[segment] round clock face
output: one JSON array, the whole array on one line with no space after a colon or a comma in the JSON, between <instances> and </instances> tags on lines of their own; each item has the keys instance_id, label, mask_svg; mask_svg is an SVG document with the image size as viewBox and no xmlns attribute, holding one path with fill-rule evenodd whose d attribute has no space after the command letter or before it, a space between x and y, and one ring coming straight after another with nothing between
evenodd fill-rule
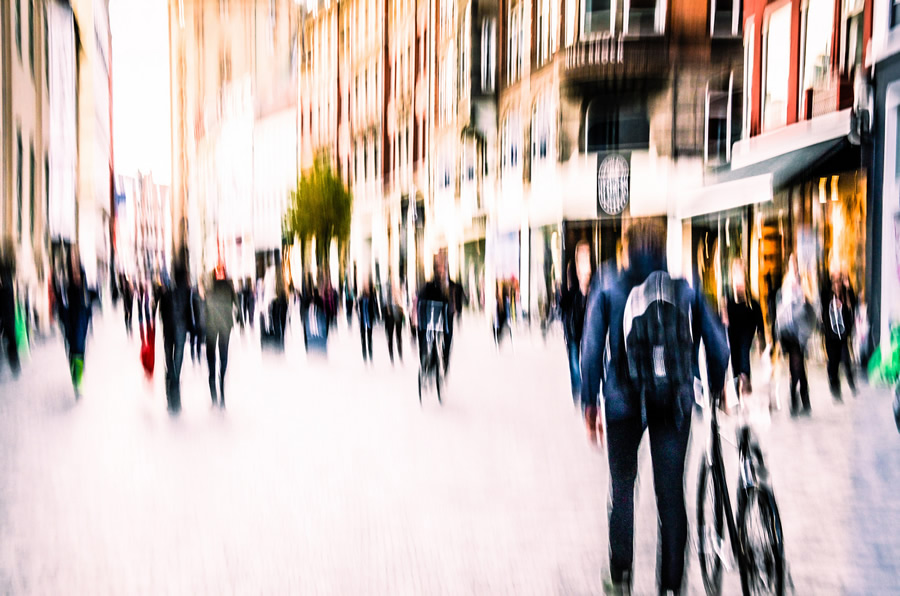
<instances>
[{"instance_id":1,"label":"round clock face","mask_svg":"<svg viewBox=\"0 0 900 596\"><path fill-rule=\"evenodd\" d=\"M597 172L597 188L599 205L604 212L610 215L617 215L621 213L628 203L629 195L629 165L627 160L620 155L608 155L601 163Z\"/></svg>"}]
</instances>

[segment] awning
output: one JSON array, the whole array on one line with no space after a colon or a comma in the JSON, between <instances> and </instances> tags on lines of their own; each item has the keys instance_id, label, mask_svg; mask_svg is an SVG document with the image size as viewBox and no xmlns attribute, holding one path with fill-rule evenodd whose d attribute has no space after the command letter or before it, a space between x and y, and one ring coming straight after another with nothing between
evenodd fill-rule
<instances>
[{"instance_id":1,"label":"awning","mask_svg":"<svg viewBox=\"0 0 900 596\"><path fill-rule=\"evenodd\" d=\"M770 173L761 175L713 184L688 191L678 205L677 218L685 219L707 214L725 211L751 204L772 201L773 191L772 181L774 176Z\"/></svg>"},{"instance_id":2,"label":"awning","mask_svg":"<svg viewBox=\"0 0 900 596\"><path fill-rule=\"evenodd\" d=\"M846 136L835 139L807 146L758 162L724 172L715 179L717 183L726 182L764 175L772 175L772 189L777 190L785 187L808 174L811 178L823 163L829 161L851 145Z\"/></svg>"},{"instance_id":3,"label":"awning","mask_svg":"<svg viewBox=\"0 0 900 596\"><path fill-rule=\"evenodd\" d=\"M687 193L685 199L679 203L678 217L682 219L718 212L753 204L771 201L775 192L801 180L814 178L847 169L848 165L858 164L858 147L851 144L847 136L807 146L738 168L724 171L712 178L707 185Z\"/></svg>"}]
</instances>

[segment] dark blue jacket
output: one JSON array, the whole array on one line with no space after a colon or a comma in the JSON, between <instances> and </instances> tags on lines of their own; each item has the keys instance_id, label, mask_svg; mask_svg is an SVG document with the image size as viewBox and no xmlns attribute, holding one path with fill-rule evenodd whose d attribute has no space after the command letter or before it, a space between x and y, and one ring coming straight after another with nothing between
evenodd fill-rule
<instances>
[{"instance_id":1,"label":"dark blue jacket","mask_svg":"<svg viewBox=\"0 0 900 596\"><path fill-rule=\"evenodd\" d=\"M602 380L607 420L620 420L641 416L640 395L632 389L627 364L623 331L623 316L626 302L632 289L643 282L652 271L665 270L665 263L639 257L631 268L613 282L602 285L596 276L589 296L581 349L582 387L582 405L596 405ZM694 361L695 375L699 376L698 358L700 338L705 343L709 385L712 390L723 389L729 357L729 350L723 325L700 294L690 290L685 298L691 301L694 331ZM610 360L606 376L604 380L604 363L607 356ZM691 406L689 402L681 406L687 412ZM609 355L605 352L609 335Z\"/></svg>"}]
</instances>

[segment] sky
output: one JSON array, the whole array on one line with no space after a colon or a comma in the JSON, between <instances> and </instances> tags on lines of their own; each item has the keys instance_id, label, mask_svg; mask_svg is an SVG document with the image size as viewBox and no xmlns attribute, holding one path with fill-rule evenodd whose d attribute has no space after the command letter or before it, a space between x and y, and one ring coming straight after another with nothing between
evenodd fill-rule
<instances>
[{"instance_id":1,"label":"sky","mask_svg":"<svg viewBox=\"0 0 900 596\"><path fill-rule=\"evenodd\" d=\"M112 38L114 159L116 174L135 175L138 170L145 173L151 171L157 182L167 184L171 183L171 156L168 29L166 0L110 0L110 21Z\"/></svg>"}]
</instances>

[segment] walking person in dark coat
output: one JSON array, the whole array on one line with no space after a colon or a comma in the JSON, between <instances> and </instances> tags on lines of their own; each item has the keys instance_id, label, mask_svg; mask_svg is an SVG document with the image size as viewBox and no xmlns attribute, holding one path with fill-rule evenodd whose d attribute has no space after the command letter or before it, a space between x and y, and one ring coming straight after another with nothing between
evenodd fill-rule
<instances>
[{"instance_id":1,"label":"walking person in dark coat","mask_svg":"<svg viewBox=\"0 0 900 596\"><path fill-rule=\"evenodd\" d=\"M130 337L133 332L133 311L135 295L134 289L130 280L123 274L120 276L120 291L123 303L124 321L127 335Z\"/></svg>"},{"instance_id":2,"label":"walking person in dark coat","mask_svg":"<svg viewBox=\"0 0 900 596\"><path fill-rule=\"evenodd\" d=\"M235 314L239 308L237 296L233 282L227 276L224 264L220 261L215 270L214 275L206 294L206 352L209 371L209 385L212 403L224 409L225 401L224 383L227 366L230 335L235 322Z\"/></svg>"},{"instance_id":3,"label":"walking person in dark coat","mask_svg":"<svg viewBox=\"0 0 900 596\"><path fill-rule=\"evenodd\" d=\"M371 362L373 353L372 340L372 334L377 312L376 297L374 283L370 280L357 301L360 326L360 332L363 358L364 362Z\"/></svg>"},{"instance_id":4,"label":"walking person in dark coat","mask_svg":"<svg viewBox=\"0 0 900 596\"><path fill-rule=\"evenodd\" d=\"M572 395L576 404L580 402L581 397L582 381L580 358L581 354L581 346L587 302L593 273L593 268L589 243L582 240L576 246L573 266L570 266L567 292L563 297L562 309L564 314L564 331L569 363L570 379Z\"/></svg>"},{"instance_id":5,"label":"walking person in dark coat","mask_svg":"<svg viewBox=\"0 0 900 596\"><path fill-rule=\"evenodd\" d=\"M84 277L84 269L81 264L76 251L74 251L69 261L67 279L62 287L59 305L59 311L65 334L66 345L70 371L76 398L80 397L84 366L86 339L92 313L92 306L95 295L87 286Z\"/></svg>"},{"instance_id":6,"label":"walking person in dark coat","mask_svg":"<svg viewBox=\"0 0 900 596\"><path fill-rule=\"evenodd\" d=\"M822 322L827 360L827 370L831 392L834 400L839 403L843 400L839 375L840 366L843 363L848 385L855 396L857 391L849 349L849 339L852 333L855 321L857 300L847 276L836 273L831 276L831 283L822 296Z\"/></svg>"},{"instance_id":7,"label":"walking person in dark coat","mask_svg":"<svg viewBox=\"0 0 900 596\"><path fill-rule=\"evenodd\" d=\"M592 439L603 436L598 407L605 408L607 450L610 475L609 539L610 543L610 573L608 593L630 593L634 543L634 485L637 477L638 449L644 432L648 429L659 520L659 594L680 593L683 581L688 528L684 497L684 476L694 392L694 387L676 386L668 401L669 409L655 407L665 396L640 394L634 390L625 343L625 312L630 293L653 273L666 270L666 227L656 219L633 221L624 234L629 266L617 282L601 286L599 279L595 281L588 300L582 343L582 407ZM728 360L728 350L723 326L702 296L694 291L682 280L674 280L679 292L674 298L681 311L688 309L694 315L688 319L691 325L693 377L699 377L698 354L701 337L706 349L710 390L721 392L724 386ZM665 330L683 336L683 330ZM602 378L603 400L599 399Z\"/></svg>"},{"instance_id":8,"label":"walking person in dark coat","mask_svg":"<svg viewBox=\"0 0 900 596\"><path fill-rule=\"evenodd\" d=\"M732 264L732 291L726 298L724 321L727 327L735 389L738 396L752 394L750 359L751 349L754 336L758 336L758 348L761 353L766 345L764 325L761 308L746 286L746 281L742 259L736 259Z\"/></svg>"},{"instance_id":9,"label":"walking person in dark coat","mask_svg":"<svg viewBox=\"0 0 900 596\"><path fill-rule=\"evenodd\" d=\"M169 413L176 414L181 410L180 377L183 359L185 338L192 320L191 288L185 263L175 263L173 280L171 284L163 289L160 302L160 312L163 328L166 374L166 391Z\"/></svg>"}]
</instances>

